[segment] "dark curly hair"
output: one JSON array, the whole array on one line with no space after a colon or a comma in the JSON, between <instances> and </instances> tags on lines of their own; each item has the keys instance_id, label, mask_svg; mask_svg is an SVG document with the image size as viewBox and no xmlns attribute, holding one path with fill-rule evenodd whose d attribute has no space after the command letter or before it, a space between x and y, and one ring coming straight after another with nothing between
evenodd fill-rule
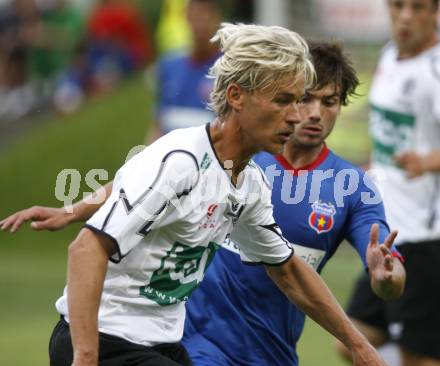
<instances>
[{"instance_id":1,"label":"dark curly hair","mask_svg":"<svg viewBox=\"0 0 440 366\"><path fill-rule=\"evenodd\" d=\"M310 52L312 56L314 66L316 71L317 79L314 89L320 89L330 84L334 84L340 91L340 100L342 105L347 105L349 101L349 97L357 95L355 91L359 84L359 80L354 69L352 62L349 57L344 51L342 45L338 42L334 41L328 42L321 42L309 41Z\"/></svg>"}]
</instances>

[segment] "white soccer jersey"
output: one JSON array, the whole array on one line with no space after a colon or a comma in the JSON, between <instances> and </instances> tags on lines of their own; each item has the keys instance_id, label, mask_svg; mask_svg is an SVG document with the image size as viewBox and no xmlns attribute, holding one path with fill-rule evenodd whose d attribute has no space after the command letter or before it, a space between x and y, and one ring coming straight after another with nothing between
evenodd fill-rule
<instances>
[{"instance_id":1,"label":"white soccer jersey","mask_svg":"<svg viewBox=\"0 0 440 366\"><path fill-rule=\"evenodd\" d=\"M108 236L117 244L118 251L110 260L105 280L99 313L99 330L146 346L179 341L182 337L185 314L184 303L200 282L219 245L229 236L239 243L244 261L279 264L287 260L293 253L291 246L282 236L272 217L271 192L260 169L251 162L243 171L236 187L231 182L230 177L220 164L211 143L208 125L199 127L176 130L164 136L127 162L116 174L111 195L104 205L89 219L86 226L90 229ZM57 310L68 319L66 288L64 294L57 302Z\"/></svg>"},{"instance_id":2,"label":"white soccer jersey","mask_svg":"<svg viewBox=\"0 0 440 366\"><path fill-rule=\"evenodd\" d=\"M440 149L440 48L439 44L415 57L398 61L398 51L394 44L390 44L383 49L374 79L370 95L371 110L370 117L370 130L373 140L372 168L380 169L383 173L378 183L382 190L387 219L391 227L400 231L396 242L412 242L440 238L440 174L426 174L416 179L407 179L405 171L396 166L393 156L401 152L412 150L424 155L435 149Z\"/></svg>"}]
</instances>

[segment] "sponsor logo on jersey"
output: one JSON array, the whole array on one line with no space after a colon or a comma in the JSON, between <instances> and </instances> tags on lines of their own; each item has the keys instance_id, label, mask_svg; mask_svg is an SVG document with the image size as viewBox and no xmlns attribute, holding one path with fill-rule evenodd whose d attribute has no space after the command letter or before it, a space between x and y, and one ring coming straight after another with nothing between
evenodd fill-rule
<instances>
[{"instance_id":1,"label":"sponsor logo on jersey","mask_svg":"<svg viewBox=\"0 0 440 366\"><path fill-rule=\"evenodd\" d=\"M210 165L212 161L212 160L207 152L205 152L204 156L200 165L200 167L202 170L206 170Z\"/></svg>"},{"instance_id":2,"label":"sponsor logo on jersey","mask_svg":"<svg viewBox=\"0 0 440 366\"><path fill-rule=\"evenodd\" d=\"M324 258L326 253L324 250L312 248L296 244L292 244L294 251L295 255L299 256L305 260L310 266L316 270L318 270L319 266Z\"/></svg>"},{"instance_id":3,"label":"sponsor logo on jersey","mask_svg":"<svg viewBox=\"0 0 440 366\"><path fill-rule=\"evenodd\" d=\"M199 229L203 229L214 228L216 224L216 221L214 216L213 216L217 208L219 207L218 204L212 204L208 206L206 217L201 221L199 225Z\"/></svg>"},{"instance_id":4,"label":"sponsor logo on jersey","mask_svg":"<svg viewBox=\"0 0 440 366\"><path fill-rule=\"evenodd\" d=\"M334 225L334 217L336 210L332 203L324 203L320 201L317 201L311 205L312 211L308 218L309 226L319 234L325 233L330 231Z\"/></svg>"},{"instance_id":5,"label":"sponsor logo on jersey","mask_svg":"<svg viewBox=\"0 0 440 366\"><path fill-rule=\"evenodd\" d=\"M412 146L413 137L415 125L415 118L414 114L395 112L397 111L382 108L371 104L370 123L370 131L373 138L373 161L388 165L396 166L394 155L400 151L410 150Z\"/></svg>"},{"instance_id":6,"label":"sponsor logo on jersey","mask_svg":"<svg viewBox=\"0 0 440 366\"><path fill-rule=\"evenodd\" d=\"M310 266L316 270L318 270L319 266L324 258L326 253L326 251L319 249L309 247L296 244L291 244L294 249L294 254L304 259ZM221 246L225 249L236 254L240 255L240 250L237 244L233 242L230 238L227 238Z\"/></svg>"},{"instance_id":7,"label":"sponsor logo on jersey","mask_svg":"<svg viewBox=\"0 0 440 366\"><path fill-rule=\"evenodd\" d=\"M245 207L245 204L241 204L232 200L230 202L230 209L228 213L226 214L231 217L232 217L232 222L234 226L235 226Z\"/></svg>"},{"instance_id":8,"label":"sponsor logo on jersey","mask_svg":"<svg viewBox=\"0 0 440 366\"><path fill-rule=\"evenodd\" d=\"M208 217L212 216L215 211L218 207L218 205L216 204L212 204L208 207L207 214Z\"/></svg>"},{"instance_id":9,"label":"sponsor logo on jersey","mask_svg":"<svg viewBox=\"0 0 440 366\"><path fill-rule=\"evenodd\" d=\"M160 267L153 272L150 282L145 286L140 287L140 295L146 297L162 306L174 304L182 301L186 301L202 280L207 268L213 259L216 251L219 247L216 243L210 242L207 247L193 247L176 242L161 260Z\"/></svg>"}]
</instances>

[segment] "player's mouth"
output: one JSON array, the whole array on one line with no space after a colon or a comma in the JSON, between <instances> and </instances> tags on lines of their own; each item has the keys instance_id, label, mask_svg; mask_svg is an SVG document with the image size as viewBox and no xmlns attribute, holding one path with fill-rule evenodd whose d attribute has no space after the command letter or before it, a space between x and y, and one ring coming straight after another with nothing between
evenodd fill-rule
<instances>
[{"instance_id":1,"label":"player's mouth","mask_svg":"<svg viewBox=\"0 0 440 366\"><path fill-rule=\"evenodd\" d=\"M320 136L322 132L322 127L319 125L315 125L307 125L302 127L301 130L302 134L304 134L310 136Z\"/></svg>"},{"instance_id":2,"label":"player's mouth","mask_svg":"<svg viewBox=\"0 0 440 366\"><path fill-rule=\"evenodd\" d=\"M285 143L289 140L291 135L292 135L293 131L289 130L290 131L286 131L277 133L277 137L284 143Z\"/></svg>"},{"instance_id":3,"label":"player's mouth","mask_svg":"<svg viewBox=\"0 0 440 366\"><path fill-rule=\"evenodd\" d=\"M411 32L409 30L405 29L401 29L397 31L397 37L400 41L404 41L409 39L411 35Z\"/></svg>"}]
</instances>

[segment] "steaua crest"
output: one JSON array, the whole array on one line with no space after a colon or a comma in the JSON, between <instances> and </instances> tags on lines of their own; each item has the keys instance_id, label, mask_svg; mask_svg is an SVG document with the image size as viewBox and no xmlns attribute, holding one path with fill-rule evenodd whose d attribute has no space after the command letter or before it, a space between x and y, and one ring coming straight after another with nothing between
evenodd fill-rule
<instances>
[{"instance_id":1,"label":"steaua crest","mask_svg":"<svg viewBox=\"0 0 440 366\"><path fill-rule=\"evenodd\" d=\"M317 201L311 205L312 211L309 217L308 221L311 228L315 230L319 234L323 233L328 232L333 228L334 224L334 217L336 210L332 203L324 203L320 201Z\"/></svg>"}]
</instances>

